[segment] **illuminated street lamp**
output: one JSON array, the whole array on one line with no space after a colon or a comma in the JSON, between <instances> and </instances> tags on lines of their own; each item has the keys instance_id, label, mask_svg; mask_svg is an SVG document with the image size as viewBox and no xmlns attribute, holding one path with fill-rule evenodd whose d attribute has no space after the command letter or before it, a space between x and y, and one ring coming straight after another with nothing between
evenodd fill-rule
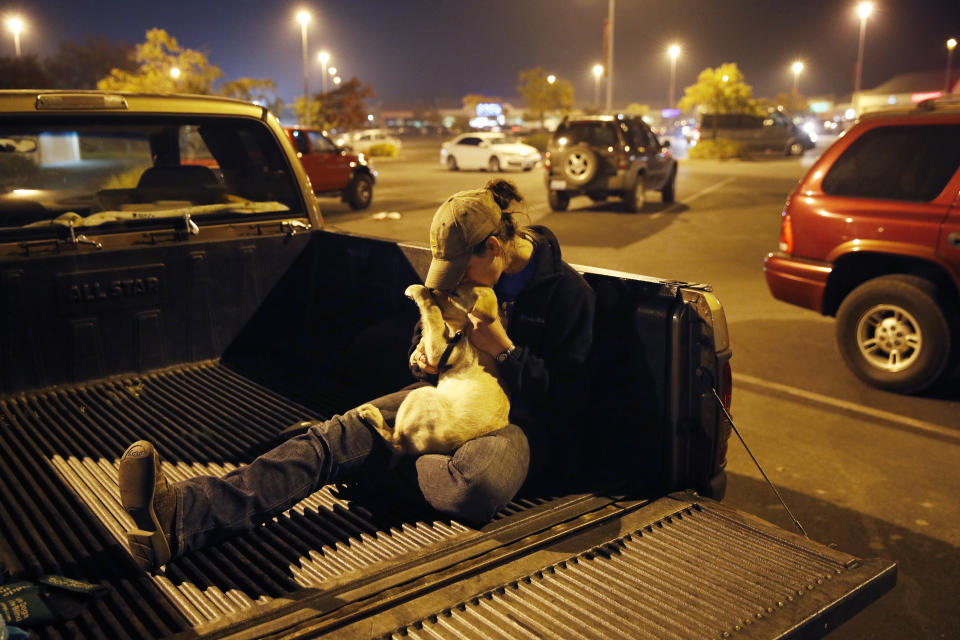
<instances>
[{"instance_id":1,"label":"illuminated street lamp","mask_svg":"<svg viewBox=\"0 0 960 640\"><path fill-rule=\"evenodd\" d=\"M20 58L21 54L20 34L24 27L24 23L22 19L13 15L12 17L7 18L6 22L7 26L13 34L14 38L15 50L16 57Z\"/></svg>"},{"instance_id":2,"label":"illuminated street lamp","mask_svg":"<svg viewBox=\"0 0 960 640\"><path fill-rule=\"evenodd\" d=\"M548 84L554 84L556 81L556 76L552 74L551 74L547 76L547 80Z\"/></svg>"},{"instance_id":3,"label":"illuminated street lamp","mask_svg":"<svg viewBox=\"0 0 960 640\"><path fill-rule=\"evenodd\" d=\"M858 95L861 88L861 82L864 48L866 23L868 16L873 12L873 4L869 2L863 2L858 5L857 10L860 20L860 29L858 53L856 68L854 93L853 98L859 107L859 100Z\"/></svg>"},{"instance_id":4,"label":"illuminated street lamp","mask_svg":"<svg viewBox=\"0 0 960 640\"><path fill-rule=\"evenodd\" d=\"M953 50L957 45L957 41L954 37L947 40L946 44L948 52L947 59L945 79L945 85L944 94L950 94L952 87L950 81L952 56Z\"/></svg>"},{"instance_id":5,"label":"illuminated street lamp","mask_svg":"<svg viewBox=\"0 0 960 640\"><path fill-rule=\"evenodd\" d=\"M670 75L670 80L668 98L668 104L669 108L673 108L675 103L674 97L675 91L676 62L681 50L678 44L673 44L668 47L668 54L671 60Z\"/></svg>"},{"instance_id":6,"label":"illuminated street lamp","mask_svg":"<svg viewBox=\"0 0 960 640\"><path fill-rule=\"evenodd\" d=\"M595 92L595 107L599 109L599 81L604 72L604 68L602 64L595 64L592 69L592 72L594 76Z\"/></svg>"},{"instance_id":7,"label":"illuminated street lamp","mask_svg":"<svg viewBox=\"0 0 960 640\"><path fill-rule=\"evenodd\" d=\"M318 59L321 64L322 69L321 82L321 93L326 93L326 86L327 64L330 58L330 54L325 51L321 51L318 55Z\"/></svg>"},{"instance_id":8,"label":"illuminated street lamp","mask_svg":"<svg viewBox=\"0 0 960 640\"><path fill-rule=\"evenodd\" d=\"M337 67L330 67L328 71L331 76L336 76L338 72L338 71Z\"/></svg>"},{"instance_id":9,"label":"illuminated street lamp","mask_svg":"<svg viewBox=\"0 0 960 640\"><path fill-rule=\"evenodd\" d=\"M803 62L799 61L795 61L792 65L792 70L794 75L794 79L793 90L794 94L799 95L799 91L798 80L800 73L804 70L804 66Z\"/></svg>"},{"instance_id":10,"label":"illuminated street lamp","mask_svg":"<svg viewBox=\"0 0 960 640\"><path fill-rule=\"evenodd\" d=\"M333 80L334 84L338 86L341 84L342 80L340 76L337 76L333 78Z\"/></svg>"},{"instance_id":11,"label":"illuminated street lamp","mask_svg":"<svg viewBox=\"0 0 960 640\"><path fill-rule=\"evenodd\" d=\"M728 82L729 80L729 75L725 74L721 77L722 82Z\"/></svg>"},{"instance_id":12,"label":"illuminated street lamp","mask_svg":"<svg viewBox=\"0 0 960 640\"><path fill-rule=\"evenodd\" d=\"M302 10L297 13L296 17L301 26L301 38L303 62L304 98L305 102L306 124L310 126L310 114L308 80L308 65L307 42L307 26L310 21L311 17L310 13L304 10Z\"/></svg>"}]
</instances>

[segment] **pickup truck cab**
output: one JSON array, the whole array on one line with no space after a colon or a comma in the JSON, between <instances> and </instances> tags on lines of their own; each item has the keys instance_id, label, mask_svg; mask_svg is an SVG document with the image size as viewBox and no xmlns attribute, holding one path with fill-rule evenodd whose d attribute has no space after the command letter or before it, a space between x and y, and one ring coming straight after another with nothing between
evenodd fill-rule
<instances>
[{"instance_id":1,"label":"pickup truck cab","mask_svg":"<svg viewBox=\"0 0 960 640\"><path fill-rule=\"evenodd\" d=\"M289 127L285 130L296 150L297 156L302 164L310 180L314 193L319 196L338 196L354 210L366 209L371 204L376 174L371 168L367 159L363 153L353 153L337 146L322 130L296 127Z\"/></svg>"},{"instance_id":2,"label":"pickup truck cab","mask_svg":"<svg viewBox=\"0 0 960 640\"><path fill-rule=\"evenodd\" d=\"M0 93L0 174L0 574L15 582L56 574L99 583L106 591L69 619L36 626L40 638L156 638L589 637L594 638L819 637L894 586L897 566L890 561L852 557L723 505L731 387L729 337L722 307L708 287L577 266L596 295L595 337L581 390L570 406L584 427L577 455L584 465L562 490L521 494L484 526L473 526L412 506L388 486L374 488L362 482L327 486L258 529L176 559L155 576L136 569L123 534L134 525L118 501L117 464L127 444L142 438L156 443L170 479L226 473L267 449L282 429L301 420L326 418L410 382L406 350L418 312L402 291L423 277L431 259L428 247L325 231L317 202L291 139L268 109L213 97L19 91ZM196 152L214 159L217 169L191 163Z\"/></svg>"}]
</instances>

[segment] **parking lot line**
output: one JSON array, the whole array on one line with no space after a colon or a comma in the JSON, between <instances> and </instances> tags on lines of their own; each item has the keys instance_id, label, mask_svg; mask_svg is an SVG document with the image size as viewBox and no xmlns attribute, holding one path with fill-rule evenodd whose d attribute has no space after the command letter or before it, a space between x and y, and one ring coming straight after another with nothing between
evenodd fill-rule
<instances>
[{"instance_id":1,"label":"parking lot line","mask_svg":"<svg viewBox=\"0 0 960 640\"><path fill-rule=\"evenodd\" d=\"M842 400L828 396L773 382L745 374L734 373L734 382L741 382L794 397L858 414L864 417L882 420L891 423L928 435L932 434L960 444L960 431L955 430L932 423Z\"/></svg>"},{"instance_id":2,"label":"parking lot line","mask_svg":"<svg viewBox=\"0 0 960 640\"><path fill-rule=\"evenodd\" d=\"M734 181L737 177L730 177L703 189L675 203L663 211L663 213L668 213L672 211L677 207L685 205Z\"/></svg>"}]
</instances>

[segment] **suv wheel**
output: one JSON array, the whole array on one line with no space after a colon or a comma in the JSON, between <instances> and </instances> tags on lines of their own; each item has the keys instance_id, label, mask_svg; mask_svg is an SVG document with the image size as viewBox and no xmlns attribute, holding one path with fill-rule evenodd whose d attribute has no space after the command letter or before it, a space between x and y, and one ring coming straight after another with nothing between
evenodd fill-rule
<instances>
[{"instance_id":1,"label":"suv wheel","mask_svg":"<svg viewBox=\"0 0 960 640\"><path fill-rule=\"evenodd\" d=\"M455 157L451 153L447 159L447 167L452 171L458 171L458 165Z\"/></svg>"},{"instance_id":2,"label":"suv wheel","mask_svg":"<svg viewBox=\"0 0 960 640\"><path fill-rule=\"evenodd\" d=\"M488 171L492 173L496 173L500 172L501 168L499 160L496 156L492 156L488 162Z\"/></svg>"},{"instance_id":3,"label":"suv wheel","mask_svg":"<svg viewBox=\"0 0 960 640\"><path fill-rule=\"evenodd\" d=\"M637 212L643 209L645 205L645 183L643 175L638 175L633 188L625 192L623 196L623 200L625 207L628 212Z\"/></svg>"},{"instance_id":4,"label":"suv wheel","mask_svg":"<svg viewBox=\"0 0 960 640\"><path fill-rule=\"evenodd\" d=\"M804 153L805 149L803 144L796 140L790 140L787 145L785 149L785 156L799 156Z\"/></svg>"},{"instance_id":5,"label":"suv wheel","mask_svg":"<svg viewBox=\"0 0 960 640\"><path fill-rule=\"evenodd\" d=\"M351 208L355 210L359 210L367 208L372 201L373 185L371 178L363 174L357 174L346 190L345 199Z\"/></svg>"},{"instance_id":6,"label":"suv wheel","mask_svg":"<svg viewBox=\"0 0 960 640\"><path fill-rule=\"evenodd\" d=\"M568 209L570 198L569 194L560 191L548 190L548 201L552 210L557 211L564 211Z\"/></svg>"},{"instance_id":7,"label":"suv wheel","mask_svg":"<svg viewBox=\"0 0 960 640\"><path fill-rule=\"evenodd\" d=\"M593 179L597 172L598 166L598 156L591 150L584 147L575 147L568 152L561 162L561 170L568 183L573 186L581 186L587 184Z\"/></svg>"},{"instance_id":8,"label":"suv wheel","mask_svg":"<svg viewBox=\"0 0 960 640\"><path fill-rule=\"evenodd\" d=\"M950 326L944 308L940 305L937 287L926 279L905 275L892 275L871 279L853 290L840 305L837 315L837 342L842 355L851 371L867 383L879 388L906 393L918 392L932 385L945 369L950 360L951 342Z\"/></svg>"},{"instance_id":9,"label":"suv wheel","mask_svg":"<svg viewBox=\"0 0 960 640\"><path fill-rule=\"evenodd\" d=\"M671 172L671 174L666 185L661 189L662 201L665 203L673 203L675 199L676 170Z\"/></svg>"}]
</instances>

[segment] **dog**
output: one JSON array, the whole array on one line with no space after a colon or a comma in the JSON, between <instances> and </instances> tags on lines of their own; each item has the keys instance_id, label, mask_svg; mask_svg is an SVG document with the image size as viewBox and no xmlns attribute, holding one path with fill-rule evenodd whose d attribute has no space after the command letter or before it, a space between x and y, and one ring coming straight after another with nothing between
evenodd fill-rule
<instances>
[{"instance_id":1,"label":"dog","mask_svg":"<svg viewBox=\"0 0 960 640\"><path fill-rule=\"evenodd\" d=\"M379 432L397 455L421 455L427 453L450 453L469 440L508 426L510 405L508 396L499 378L494 357L476 348L466 336L455 337L469 326L468 313L489 320L497 318L497 300L492 288L462 285L450 293L434 292L421 285L410 285L404 293L419 306L423 331L422 343L429 364L440 367L438 385L416 388L409 393L399 407L393 429L388 425L377 407L368 403L358 408L359 415ZM445 363L441 363L442 356L452 342L452 348Z\"/></svg>"}]
</instances>

